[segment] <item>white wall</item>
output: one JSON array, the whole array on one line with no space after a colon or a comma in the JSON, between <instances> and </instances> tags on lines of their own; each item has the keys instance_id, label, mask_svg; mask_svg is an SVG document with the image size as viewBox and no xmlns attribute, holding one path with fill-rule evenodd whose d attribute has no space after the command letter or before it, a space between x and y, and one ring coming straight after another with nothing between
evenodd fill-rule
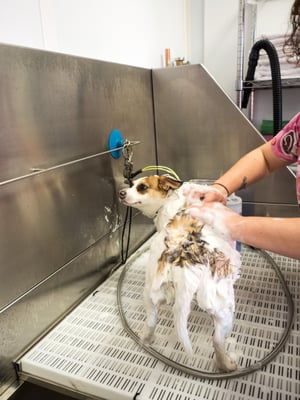
<instances>
[{"instance_id":1,"label":"white wall","mask_svg":"<svg viewBox=\"0 0 300 400\"><path fill-rule=\"evenodd\" d=\"M171 58L182 56L193 63L204 62L208 70L231 96L235 96L237 23L237 0L227 0L216 6L216 2L205 0L58 0L0 0L0 42L25 46L143 67L155 68L163 66L164 48L171 48Z\"/></svg>"},{"instance_id":2,"label":"white wall","mask_svg":"<svg viewBox=\"0 0 300 400\"><path fill-rule=\"evenodd\" d=\"M39 0L28 0L24 1L20 0L0 0L0 42L4 43L21 45L31 47L43 49L44 47L42 27L41 26L40 13Z\"/></svg>"},{"instance_id":3,"label":"white wall","mask_svg":"<svg viewBox=\"0 0 300 400\"><path fill-rule=\"evenodd\" d=\"M210 73L222 87L227 94L235 101L236 97L235 87L237 68L237 50L238 28L238 17L239 1L235 0L217 1L212 1L206 0L204 10L204 54L203 63Z\"/></svg>"},{"instance_id":4,"label":"white wall","mask_svg":"<svg viewBox=\"0 0 300 400\"><path fill-rule=\"evenodd\" d=\"M258 3L257 16L256 37L259 38L263 35L268 37L269 36L279 34L286 34L291 31L290 20L290 12L294 0L265 0ZM263 120L273 120L273 107L272 90L256 90L254 94L253 111L253 123L259 130ZM299 88L282 89L282 120L288 120L299 111L300 102L299 101L300 92Z\"/></svg>"},{"instance_id":5,"label":"white wall","mask_svg":"<svg viewBox=\"0 0 300 400\"><path fill-rule=\"evenodd\" d=\"M236 101L236 89L239 0L213 1L205 0L5 0L0 0L0 42L19 45L103 60L149 68L163 67L164 48L171 48L171 58L182 56L194 63L203 62L209 72L232 99ZM258 4L257 23L257 33L273 33L288 26L288 17L292 0L259 0Z\"/></svg>"},{"instance_id":6,"label":"white wall","mask_svg":"<svg viewBox=\"0 0 300 400\"><path fill-rule=\"evenodd\" d=\"M230 0L213 2L205 0L204 13L204 50L203 63L216 80L233 100L236 101L236 89L238 41L238 29L240 0ZM291 6L294 0L245 0L247 14L252 13L250 7L246 4L251 3L257 4L257 18L252 20L256 27L256 37L265 34L286 33L289 29L289 17ZM244 61L245 71L247 70L248 58L248 53L246 52ZM252 41L252 38L247 38L246 42Z\"/></svg>"},{"instance_id":7,"label":"white wall","mask_svg":"<svg viewBox=\"0 0 300 400\"><path fill-rule=\"evenodd\" d=\"M0 42L19 45L98 59L143 67L163 67L164 48L171 48L171 57L186 56L186 46L185 35L187 22L184 11L186 0L63 0L0 0Z\"/></svg>"},{"instance_id":8,"label":"white wall","mask_svg":"<svg viewBox=\"0 0 300 400\"><path fill-rule=\"evenodd\" d=\"M291 7L294 1L295 0L266 0L258 2L257 13L257 36L264 34L276 34L281 33L286 34L289 30L289 20Z\"/></svg>"}]
</instances>

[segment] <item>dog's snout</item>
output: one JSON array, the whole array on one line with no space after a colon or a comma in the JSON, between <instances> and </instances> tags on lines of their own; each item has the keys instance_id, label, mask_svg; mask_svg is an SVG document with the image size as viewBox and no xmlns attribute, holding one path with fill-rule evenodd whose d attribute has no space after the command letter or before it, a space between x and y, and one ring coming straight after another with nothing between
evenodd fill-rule
<instances>
[{"instance_id":1,"label":"dog's snout","mask_svg":"<svg viewBox=\"0 0 300 400\"><path fill-rule=\"evenodd\" d=\"M126 196L126 191L127 190L123 189L119 191L119 198L122 200L124 200Z\"/></svg>"}]
</instances>

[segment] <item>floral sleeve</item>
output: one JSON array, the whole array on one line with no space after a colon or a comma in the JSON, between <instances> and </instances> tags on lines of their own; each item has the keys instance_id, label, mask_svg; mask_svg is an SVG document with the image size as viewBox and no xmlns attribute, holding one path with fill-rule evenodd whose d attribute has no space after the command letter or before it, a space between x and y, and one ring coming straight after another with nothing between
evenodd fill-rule
<instances>
[{"instance_id":1,"label":"floral sleeve","mask_svg":"<svg viewBox=\"0 0 300 400\"><path fill-rule=\"evenodd\" d=\"M271 141L273 152L280 158L291 163L295 163L297 160L296 177L296 188L298 203L300 208L300 113L297 113L291 120Z\"/></svg>"},{"instance_id":2,"label":"floral sleeve","mask_svg":"<svg viewBox=\"0 0 300 400\"><path fill-rule=\"evenodd\" d=\"M292 163L297 161L299 153L298 148L299 150L300 144L300 113L297 113L291 120L271 141L273 152L280 158L284 160Z\"/></svg>"}]
</instances>

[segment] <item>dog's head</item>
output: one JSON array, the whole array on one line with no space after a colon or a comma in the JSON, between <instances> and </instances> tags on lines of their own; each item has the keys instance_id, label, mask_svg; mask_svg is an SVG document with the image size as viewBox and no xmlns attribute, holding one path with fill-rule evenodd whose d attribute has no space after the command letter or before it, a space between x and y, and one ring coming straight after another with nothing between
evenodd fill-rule
<instances>
[{"instance_id":1,"label":"dog's head","mask_svg":"<svg viewBox=\"0 0 300 400\"><path fill-rule=\"evenodd\" d=\"M149 217L153 217L165 202L170 192L179 188L184 183L166 175L158 176L157 174L152 176L143 177L133 181L132 187L119 190L119 197L123 204L139 209L144 214Z\"/></svg>"}]
</instances>

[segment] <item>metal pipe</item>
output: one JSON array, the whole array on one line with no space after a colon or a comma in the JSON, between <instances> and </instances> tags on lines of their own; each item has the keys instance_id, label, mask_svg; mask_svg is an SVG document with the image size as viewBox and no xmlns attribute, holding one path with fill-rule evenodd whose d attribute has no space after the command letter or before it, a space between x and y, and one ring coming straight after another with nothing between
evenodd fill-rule
<instances>
[{"instance_id":1,"label":"metal pipe","mask_svg":"<svg viewBox=\"0 0 300 400\"><path fill-rule=\"evenodd\" d=\"M95 158L99 156L111 153L120 150L122 150L124 146L120 147L116 148L99 153L98 153L88 156L60 164L47 168L42 169L44 168L32 167L31 170L33 172L21 176L10 179L0 182L0 186L2 186L22 180L38 175L48 172L53 171L57 169L65 167L81 162ZM131 144L129 145L135 145L140 144L140 141L134 141L129 143Z\"/></svg>"},{"instance_id":2,"label":"metal pipe","mask_svg":"<svg viewBox=\"0 0 300 400\"><path fill-rule=\"evenodd\" d=\"M237 99L237 105L241 110L243 83L244 56L245 34L245 0L240 0L239 8L239 12L238 35L238 43L237 66L237 77L236 81Z\"/></svg>"}]
</instances>

